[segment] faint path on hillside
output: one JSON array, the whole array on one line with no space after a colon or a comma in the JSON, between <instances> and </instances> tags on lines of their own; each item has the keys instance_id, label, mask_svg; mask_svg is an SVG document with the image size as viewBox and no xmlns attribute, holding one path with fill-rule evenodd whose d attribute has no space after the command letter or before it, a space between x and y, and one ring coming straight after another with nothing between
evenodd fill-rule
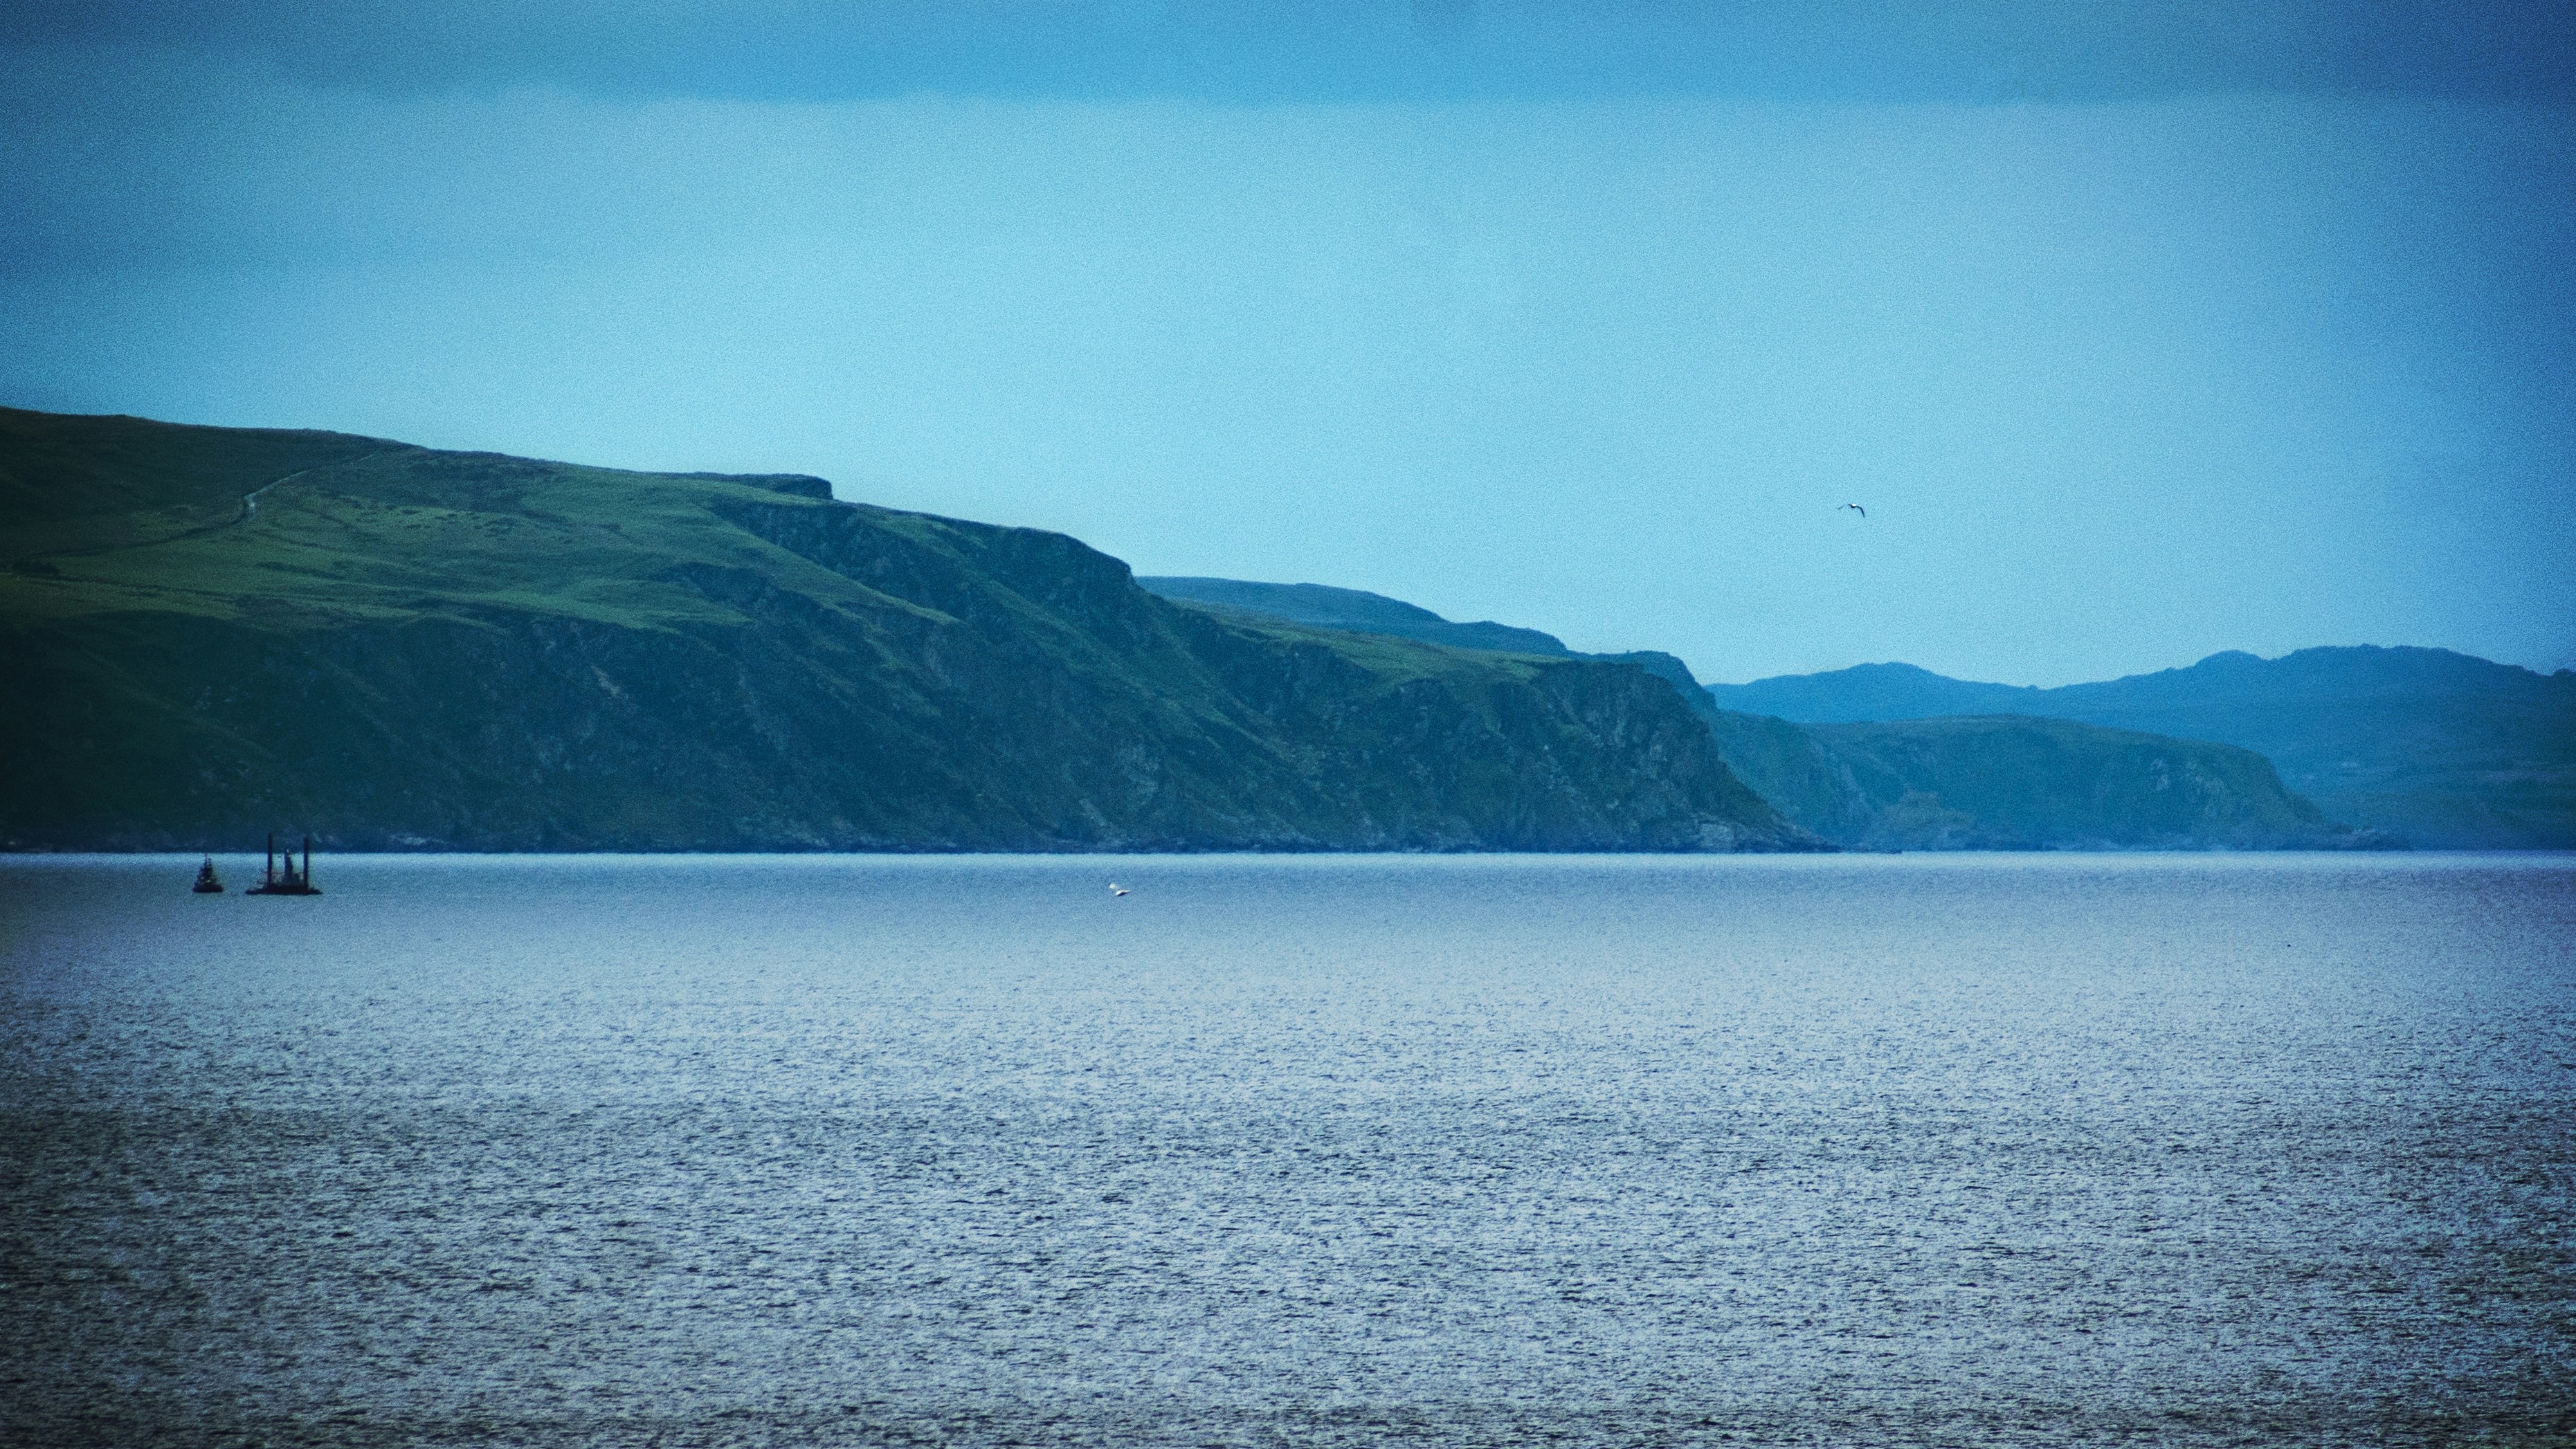
<instances>
[{"instance_id":1,"label":"faint path on hillside","mask_svg":"<svg viewBox=\"0 0 2576 1449\"><path fill-rule=\"evenodd\" d=\"M361 463L400 449L382 449L377 451L307 468L273 479L242 496L242 512L238 518L174 536L181 538L216 532L226 528L248 524L256 519L259 498L273 488L315 472Z\"/></svg>"},{"instance_id":2,"label":"faint path on hillside","mask_svg":"<svg viewBox=\"0 0 2576 1449\"><path fill-rule=\"evenodd\" d=\"M149 547L208 536L255 521L260 496L279 486L311 474L366 461L402 449L383 449L375 452L310 467L276 478L243 495L240 515L234 518L185 530L162 537L92 549L64 552L53 556L65 557L118 551L122 549Z\"/></svg>"},{"instance_id":3,"label":"faint path on hillside","mask_svg":"<svg viewBox=\"0 0 2576 1449\"><path fill-rule=\"evenodd\" d=\"M273 480L242 496L242 511L239 517L226 523L215 525L209 531L237 525L245 525L256 520L259 496L280 484L291 481L315 470L305 469Z\"/></svg>"},{"instance_id":4,"label":"faint path on hillside","mask_svg":"<svg viewBox=\"0 0 2576 1449\"><path fill-rule=\"evenodd\" d=\"M313 473L364 462L393 453L407 451L407 447L393 447L306 468L275 478L242 496L241 511L237 517L191 528L160 537L124 541L91 547L59 549L27 555L18 563L51 558L77 558L154 546L208 536L252 522L256 518L259 497L277 487Z\"/></svg>"}]
</instances>

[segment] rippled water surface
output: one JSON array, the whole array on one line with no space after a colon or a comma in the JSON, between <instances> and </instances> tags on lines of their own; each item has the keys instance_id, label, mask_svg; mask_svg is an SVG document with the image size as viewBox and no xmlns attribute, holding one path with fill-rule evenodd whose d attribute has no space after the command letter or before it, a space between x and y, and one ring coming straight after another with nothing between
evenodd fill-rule
<instances>
[{"instance_id":1,"label":"rippled water surface","mask_svg":"<svg viewBox=\"0 0 2576 1449\"><path fill-rule=\"evenodd\" d=\"M1906 857L1898 858L325 858L318 900L189 896L192 859L0 859L0 1438L12 1443L982 1444L2568 1442L2576 1426L2576 864L2562 857Z\"/></svg>"}]
</instances>

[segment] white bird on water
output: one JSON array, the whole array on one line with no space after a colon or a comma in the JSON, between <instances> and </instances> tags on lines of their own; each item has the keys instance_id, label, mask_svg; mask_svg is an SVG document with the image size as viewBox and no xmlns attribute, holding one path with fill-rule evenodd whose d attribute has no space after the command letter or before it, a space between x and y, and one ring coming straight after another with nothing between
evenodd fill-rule
<instances>
[{"instance_id":1,"label":"white bird on water","mask_svg":"<svg viewBox=\"0 0 2576 1449\"><path fill-rule=\"evenodd\" d=\"M1130 893L1128 889L1112 881L1109 885L1109 890L1113 896L1124 896Z\"/></svg>"}]
</instances>

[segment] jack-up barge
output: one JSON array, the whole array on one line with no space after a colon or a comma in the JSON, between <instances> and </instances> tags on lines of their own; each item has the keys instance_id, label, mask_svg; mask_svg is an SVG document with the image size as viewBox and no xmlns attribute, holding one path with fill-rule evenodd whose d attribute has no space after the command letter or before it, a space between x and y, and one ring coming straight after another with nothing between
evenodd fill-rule
<instances>
[{"instance_id":1,"label":"jack-up barge","mask_svg":"<svg viewBox=\"0 0 2576 1449\"><path fill-rule=\"evenodd\" d=\"M304 838L303 867L299 872L292 849L286 853L282 871L279 862L274 833L268 837L268 861L263 881L244 890L245 895L282 895L309 896L322 894L311 882L311 843L309 835Z\"/></svg>"}]
</instances>

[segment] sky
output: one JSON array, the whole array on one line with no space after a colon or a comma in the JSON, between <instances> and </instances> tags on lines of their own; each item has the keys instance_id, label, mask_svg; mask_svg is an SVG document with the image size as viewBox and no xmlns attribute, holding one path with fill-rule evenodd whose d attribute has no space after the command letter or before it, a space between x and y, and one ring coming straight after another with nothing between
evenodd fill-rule
<instances>
[{"instance_id":1,"label":"sky","mask_svg":"<svg viewBox=\"0 0 2576 1449\"><path fill-rule=\"evenodd\" d=\"M1901 659L1962 677L2048 685L2324 644L2431 644L2551 671L2576 658L2576 7L2548 4L1580 4L1450 0L1255 8L1157 0L1046 4L400 4L370 0L23 1L0 14L0 404L219 424L314 427L642 469L819 472L849 499L1071 533L1146 572L1337 584L1558 634L1579 649L1666 648L1715 681Z\"/></svg>"}]
</instances>

